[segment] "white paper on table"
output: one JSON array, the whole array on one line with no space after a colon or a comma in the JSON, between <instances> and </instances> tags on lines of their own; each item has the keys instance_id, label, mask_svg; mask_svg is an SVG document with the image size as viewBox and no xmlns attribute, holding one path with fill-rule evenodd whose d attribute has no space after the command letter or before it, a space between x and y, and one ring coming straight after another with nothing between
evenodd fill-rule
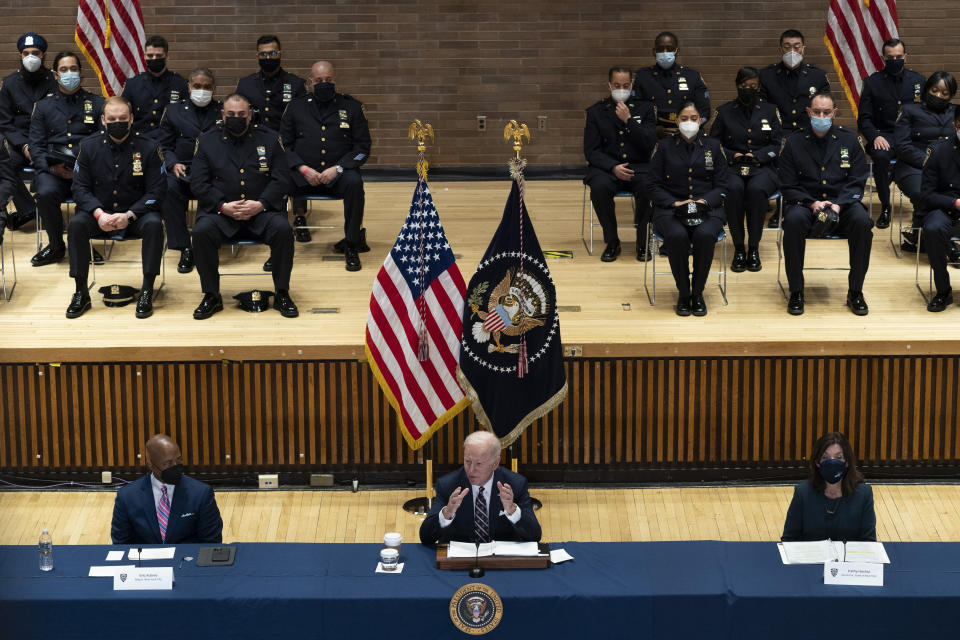
<instances>
[{"instance_id":1,"label":"white paper on table","mask_svg":"<svg viewBox=\"0 0 960 640\"><path fill-rule=\"evenodd\" d=\"M560 549L552 549L550 552L550 559L552 564L558 564L570 560L575 559L567 552L562 548Z\"/></svg>"},{"instance_id":2,"label":"white paper on table","mask_svg":"<svg viewBox=\"0 0 960 640\"><path fill-rule=\"evenodd\" d=\"M522 556L531 557L539 555L539 547L537 542L524 542L496 541L478 544L465 542L451 541L448 546L447 557L452 558L467 558L497 556Z\"/></svg>"},{"instance_id":3,"label":"white paper on table","mask_svg":"<svg viewBox=\"0 0 960 640\"><path fill-rule=\"evenodd\" d=\"M110 562L115 561L120 561L123 559L124 553L122 550L114 550L108 552L105 562L106 561Z\"/></svg>"},{"instance_id":4,"label":"white paper on table","mask_svg":"<svg viewBox=\"0 0 960 640\"><path fill-rule=\"evenodd\" d=\"M110 565L108 566L91 566L89 570L88 577L112 577L119 572L129 570L134 568L134 565Z\"/></svg>"},{"instance_id":5,"label":"white paper on table","mask_svg":"<svg viewBox=\"0 0 960 640\"><path fill-rule=\"evenodd\" d=\"M784 564L821 564L842 559L844 555L843 542L828 540L815 541L799 541L778 543Z\"/></svg>"},{"instance_id":6,"label":"white paper on table","mask_svg":"<svg viewBox=\"0 0 960 640\"><path fill-rule=\"evenodd\" d=\"M164 548L144 548L141 554L138 549L132 548L129 550L128 559L133 561L142 560L174 559L176 547L168 547Z\"/></svg>"},{"instance_id":7,"label":"white paper on table","mask_svg":"<svg viewBox=\"0 0 960 640\"><path fill-rule=\"evenodd\" d=\"M113 590L171 590L173 586L173 567L162 566L160 567L132 567L127 571L114 573Z\"/></svg>"},{"instance_id":8,"label":"white paper on table","mask_svg":"<svg viewBox=\"0 0 960 640\"><path fill-rule=\"evenodd\" d=\"M398 563L395 570L389 571L383 569L382 563L378 562L374 573L397 574L401 574L405 563Z\"/></svg>"},{"instance_id":9,"label":"white paper on table","mask_svg":"<svg viewBox=\"0 0 960 640\"><path fill-rule=\"evenodd\" d=\"M539 546L537 542L495 541L491 543L493 546L493 555L498 556L513 556L534 557L539 555Z\"/></svg>"},{"instance_id":10,"label":"white paper on table","mask_svg":"<svg viewBox=\"0 0 960 640\"><path fill-rule=\"evenodd\" d=\"M890 564L889 558L882 543L878 542L868 542L850 541L845 544L845 554L844 559L846 562L883 564Z\"/></svg>"},{"instance_id":11,"label":"white paper on table","mask_svg":"<svg viewBox=\"0 0 960 640\"><path fill-rule=\"evenodd\" d=\"M824 585L883 586L883 564L854 562L826 562L824 566Z\"/></svg>"}]
</instances>

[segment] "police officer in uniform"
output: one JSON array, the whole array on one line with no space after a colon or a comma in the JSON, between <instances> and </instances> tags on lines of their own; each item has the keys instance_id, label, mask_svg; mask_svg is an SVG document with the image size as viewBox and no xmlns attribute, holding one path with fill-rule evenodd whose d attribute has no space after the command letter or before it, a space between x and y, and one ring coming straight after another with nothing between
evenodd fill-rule
<instances>
[{"instance_id":1,"label":"police officer in uniform","mask_svg":"<svg viewBox=\"0 0 960 640\"><path fill-rule=\"evenodd\" d=\"M695 70L677 63L678 39L672 32L661 32L655 39L653 50L656 61L654 65L637 70L634 79L634 91L637 98L653 102L655 107L658 120L657 129L658 137L662 138L673 135L677 130L677 116L682 105L691 102L695 104L703 122L709 120L711 110L708 90L699 73Z\"/></svg>"},{"instance_id":2,"label":"police officer in uniform","mask_svg":"<svg viewBox=\"0 0 960 640\"><path fill-rule=\"evenodd\" d=\"M876 223L877 228L883 229L890 226L890 200L891 162L894 158L894 127L901 105L922 102L925 79L922 75L904 67L905 59L905 45L900 39L892 39L885 42L882 47L885 68L868 76L863 82L858 109L858 129L865 139L868 153L872 160L872 171L881 211Z\"/></svg>"},{"instance_id":3,"label":"police officer in uniform","mask_svg":"<svg viewBox=\"0 0 960 640\"><path fill-rule=\"evenodd\" d=\"M923 209L927 212L923 220L923 236L936 287L936 295L928 302L927 310L933 312L943 311L953 303L952 289L947 271L947 262L952 246L950 239L960 235L960 139L960 109L954 111L954 134L950 139L935 143L923 167L922 176L921 198Z\"/></svg>"},{"instance_id":4,"label":"police officer in uniform","mask_svg":"<svg viewBox=\"0 0 960 640\"><path fill-rule=\"evenodd\" d=\"M22 35L16 43L20 56L20 69L3 79L0 89L0 135L5 139L10 159L10 169L16 176L30 164L29 134L30 118L36 103L43 98L54 94L57 90L57 83L52 72L43 65L47 44L46 40L37 33L29 32ZM13 197L16 213L7 223L10 228L15 229L36 218L36 202L21 179L17 177L14 181L0 185L0 208L5 209L9 198Z\"/></svg>"},{"instance_id":5,"label":"police officer in uniform","mask_svg":"<svg viewBox=\"0 0 960 640\"><path fill-rule=\"evenodd\" d=\"M656 109L651 103L631 97L632 83L629 68L616 66L608 71L608 85L612 96L597 102L587 109L584 137L584 154L589 166L584 182L590 187L590 196L604 235L605 249L600 260L607 262L615 261L621 250L615 214L614 196L619 191L631 191L634 195L635 215L634 220L637 227L637 259L643 261L650 259L647 253L646 230L649 213L648 197L645 186L650 154L656 142Z\"/></svg>"},{"instance_id":6,"label":"police officer in uniform","mask_svg":"<svg viewBox=\"0 0 960 640\"><path fill-rule=\"evenodd\" d=\"M33 266L41 266L61 261L66 250L62 237L63 227L61 204L70 197L73 175L73 159L79 151L82 139L100 130L100 117L104 99L81 88L81 63L76 53L60 52L54 60L54 69L59 88L57 92L37 103L30 124L29 148L35 170L35 185L38 211L50 243L30 259Z\"/></svg>"},{"instance_id":7,"label":"police officer in uniform","mask_svg":"<svg viewBox=\"0 0 960 640\"><path fill-rule=\"evenodd\" d=\"M298 310L289 294L289 282L293 264L294 248L293 232L283 212L284 198L290 189L289 172L283 148L275 132L251 124L252 112L249 101L242 95L232 94L223 102L223 126L200 135L190 171L191 188L198 200L198 210L193 229L193 242L196 263L204 296L194 313L195 319L205 319L223 309L218 270L220 246L229 239L254 239L269 244L274 261L273 279L276 290L274 306L285 317L297 317Z\"/></svg>"},{"instance_id":8,"label":"police officer in uniform","mask_svg":"<svg viewBox=\"0 0 960 640\"><path fill-rule=\"evenodd\" d=\"M716 139L702 136L699 109L693 102L682 106L677 116L678 132L674 137L661 140L651 157L648 190L654 205L653 224L664 239L663 243L679 293L676 311L679 316L705 316L707 308L702 294L712 263L717 237L724 224L723 196L727 186L727 162L721 145ZM691 244L693 256L692 281L689 266Z\"/></svg>"},{"instance_id":9,"label":"police officer in uniform","mask_svg":"<svg viewBox=\"0 0 960 640\"><path fill-rule=\"evenodd\" d=\"M136 318L146 318L152 315L153 284L160 271L163 247L163 225L159 209L165 190L162 158L156 142L145 136L138 136L132 132L132 107L124 97L111 97L104 103L101 121L105 130L82 141L73 181L73 195L78 211L71 219L68 228L70 259L70 276L75 279L75 292L66 311L66 318L78 318L92 306L87 286L90 257L90 240L94 237L117 234L123 237L138 237L142 239L143 280L135 311Z\"/></svg>"},{"instance_id":10,"label":"police officer in uniform","mask_svg":"<svg viewBox=\"0 0 960 640\"><path fill-rule=\"evenodd\" d=\"M830 211L839 215L839 223L829 233L848 237L850 268L846 303L855 315L866 315L869 311L862 292L864 279L869 265L873 222L861 201L868 172L865 156L858 136L853 132L832 124L838 111L831 94L816 94L807 108L810 121L806 130L791 134L785 141L778 164L785 209L782 225L785 268L789 284L788 313L799 316L804 310L804 286L803 269L806 239L819 215L826 219Z\"/></svg>"},{"instance_id":11,"label":"police officer in uniform","mask_svg":"<svg viewBox=\"0 0 960 640\"><path fill-rule=\"evenodd\" d=\"M168 247L181 252L177 270L181 273L189 273L193 269L194 259L186 223L186 213L188 202L193 196L189 181L189 166L200 135L215 128L221 116L222 104L212 99L215 88L214 72L205 68L198 68L191 72L188 79L189 99L167 107L161 122L160 139L167 175L167 192L161 208L167 235Z\"/></svg>"},{"instance_id":12,"label":"police officer in uniform","mask_svg":"<svg viewBox=\"0 0 960 640\"><path fill-rule=\"evenodd\" d=\"M134 133L159 140L159 129L163 113L168 104L174 104L186 99L188 90L187 81L179 74L167 68L168 44L165 38L158 36L151 36L145 43L145 55L147 70L127 79L122 94L134 107Z\"/></svg>"},{"instance_id":13,"label":"police officer in uniform","mask_svg":"<svg viewBox=\"0 0 960 640\"><path fill-rule=\"evenodd\" d=\"M11 160L7 150L7 144L0 144L0 189L12 191L16 178L13 172ZM8 216L6 207L0 207L0 246L3 242L4 231L8 223Z\"/></svg>"},{"instance_id":14,"label":"police officer in uniform","mask_svg":"<svg viewBox=\"0 0 960 640\"><path fill-rule=\"evenodd\" d=\"M358 253L364 208L364 191L360 168L370 156L371 141L368 124L362 109L362 104L348 94L335 93L335 69L329 61L317 61L311 69L312 94L292 101L284 114L280 134L288 156L296 190L294 195L332 194L343 197L346 271L358 271L361 267Z\"/></svg>"},{"instance_id":15,"label":"police officer in uniform","mask_svg":"<svg viewBox=\"0 0 960 640\"><path fill-rule=\"evenodd\" d=\"M779 183L776 173L776 161L783 137L777 107L760 99L759 72L753 66L740 68L736 77L738 98L719 107L711 127L710 135L721 142L731 169L724 204L727 219L735 250L731 270L735 272L760 271L762 267L758 249L762 234L764 220L770 196L778 189ZM744 221L745 217L749 234L749 254L744 245Z\"/></svg>"}]
</instances>

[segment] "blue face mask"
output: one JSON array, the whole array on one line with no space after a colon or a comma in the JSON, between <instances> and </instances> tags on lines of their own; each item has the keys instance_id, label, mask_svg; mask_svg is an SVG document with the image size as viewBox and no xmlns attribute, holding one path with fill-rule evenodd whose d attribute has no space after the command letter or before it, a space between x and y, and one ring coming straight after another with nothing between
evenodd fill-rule
<instances>
[{"instance_id":1,"label":"blue face mask","mask_svg":"<svg viewBox=\"0 0 960 640\"><path fill-rule=\"evenodd\" d=\"M833 484L841 481L847 472L845 461L836 459L830 459L820 463L819 468L819 472L822 478L828 483Z\"/></svg>"},{"instance_id":2,"label":"blue face mask","mask_svg":"<svg viewBox=\"0 0 960 640\"><path fill-rule=\"evenodd\" d=\"M810 119L812 128L819 133L824 133L830 129L832 125L832 118L826 117L818 117L812 116Z\"/></svg>"},{"instance_id":3,"label":"blue face mask","mask_svg":"<svg viewBox=\"0 0 960 640\"><path fill-rule=\"evenodd\" d=\"M64 72L59 74L59 82L62 87L68 91L71 91L79 87L81 81L79 72Z\"/></svg>"},{"instance_id":4,"label":"blue face mask","mask_svg":"<svg viewBox=\"0 0 960 640\"><path fill-rule=\"evenodd\" d=\"M676 52L656 52L656 61L659 66L664 69L668 69L672 67L675 62Z\"/></svg>"}]
</instances>

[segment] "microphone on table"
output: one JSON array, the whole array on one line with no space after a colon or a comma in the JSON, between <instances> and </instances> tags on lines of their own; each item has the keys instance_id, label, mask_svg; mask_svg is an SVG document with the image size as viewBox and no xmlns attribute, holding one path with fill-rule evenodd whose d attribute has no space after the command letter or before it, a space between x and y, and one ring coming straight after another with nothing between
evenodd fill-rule
<instances>
[{"instance_id":1,"label":"microphone on table","mask_svg":"<svg viewBox=\"0 0 960 640\"><path fill-rule=\"evenodd\" d=\"M138 547L138 568L142 568L142 547Z\"/></svg>"},{"instance_id":2,"label":"microphone on table","mask_svg":"<svg viewBox=\"0 0 960 640\"><path fill-rule=\"evenodd\" d=\"M479 578L485 576L485 570L479 566L479 548L480 542L476 535L476 532L474 532L474 540L476 548L475 565L474 567L470 569L469 574L471 578Z\"/></svg>"}]
</instances>

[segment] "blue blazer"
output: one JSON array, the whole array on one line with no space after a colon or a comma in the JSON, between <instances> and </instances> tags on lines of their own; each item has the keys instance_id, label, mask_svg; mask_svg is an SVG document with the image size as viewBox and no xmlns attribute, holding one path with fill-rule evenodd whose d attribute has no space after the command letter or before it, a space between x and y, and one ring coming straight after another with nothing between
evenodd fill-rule
<instances>
[{"instance_id":1,"label":"blue blazer","mask_svg":"<svg viewBox=\"0 0 960 640\"><path fill-rule=\"evenodd\" d=\"M527 480L522 476L502 467L496 467L489 505L491 540L539 541L542 533L529 497ZM474 504L472 492L468 493L457 510L453 522L446 528L440 528L439 513L447 503L452 492L458 488L471 488L470 484L463 467L440 478L437 483L436 494L429 512L420 528L420 536L422 544L447 543L452 540L466 542L474 542ZM521 519L515 524L510 522L505 515L499 515L503 508L496 482L508 483L513 490L515 503L521 510Z\"/></svg>"},{"instance_id":2,"label":"blue blazer","mask_svg":"<svg viewBox=\"0 0 960 640\"><path fill-rule=\"evenodd\" d=\"M173 494L166 540L161 540L150 476L148 474L118 490L116 498L111 529L112 544L158 544L199 543L221 543L223 525L212 487L188 476L183 475Z\"/></svg>"}]
</instances>

